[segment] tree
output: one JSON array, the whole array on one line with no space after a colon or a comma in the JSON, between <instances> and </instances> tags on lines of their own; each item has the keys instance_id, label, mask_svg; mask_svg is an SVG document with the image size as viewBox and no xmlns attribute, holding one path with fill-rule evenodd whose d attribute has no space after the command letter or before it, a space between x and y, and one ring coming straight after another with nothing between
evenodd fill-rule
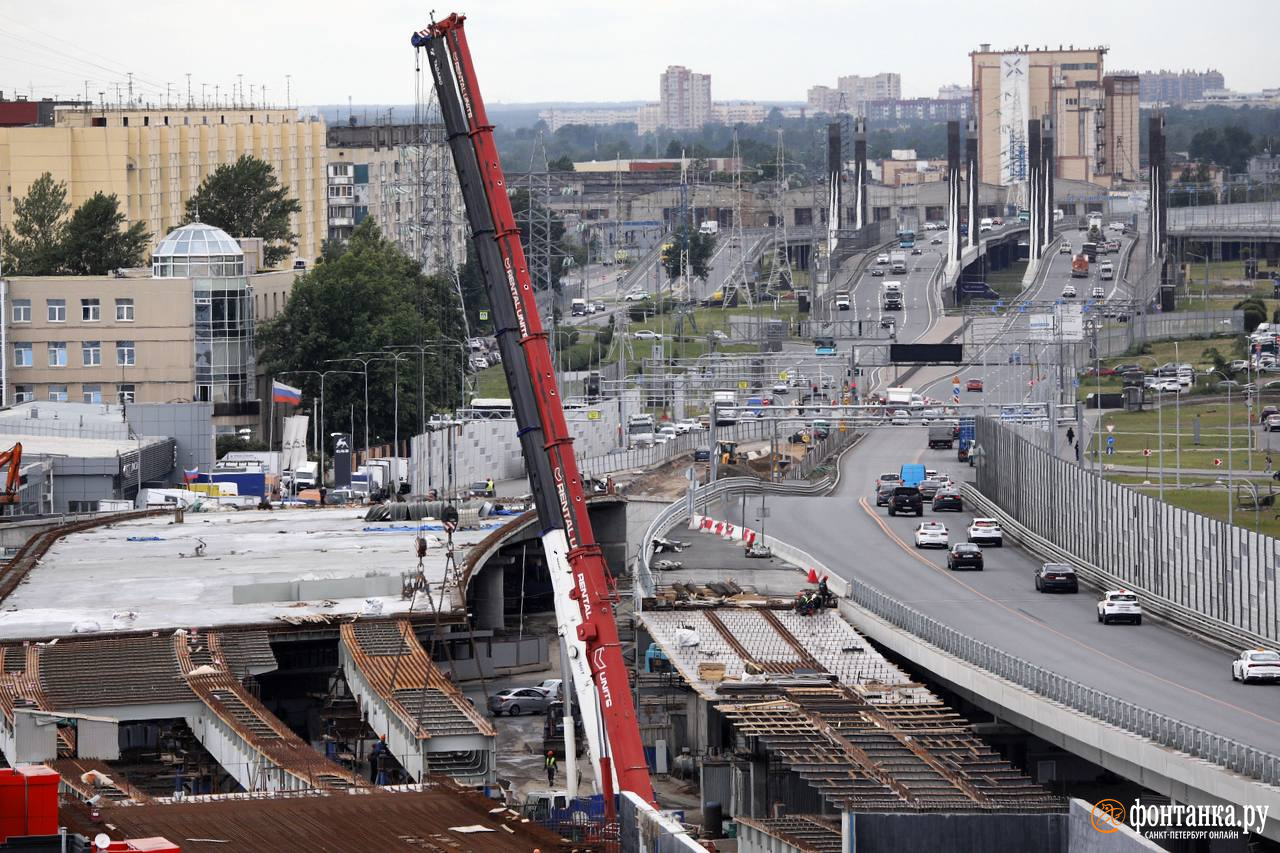
<instances>
[{"instance_id":1,"label":"tree","mask_svg":"<svg viewBox=\"0 0 1280 853\"><path fill-rule=\"evenodd\" d=\"M219 227L233 237L258 237L264 240L264 266L272 267L290 256L298 241L297 235L290 230L289 215L301 212L301 205L297 199L290 197L288 188L280 185L270 164L250 155L242 155L234 164L218 166L203 182L186 204L186 222L199 221Z\"/></svg>"},{"instance_id":2,"label":"tree","mask_svg":"<svg viewBox=\"0 0 1280 853\"><path fill-rule=\"evenodd\" d=\"M710 273L710 261L715 249L716 241L715 235L702 233L692 230L687 225L681 227L676 233L673 239L663 250L662 260L669 279L673 281L681 278L682 270L681 247L687 240L688 252L688 273L692 276L705 281Z\"/></svg>"},{"instance_id":3,"label":"tree","mask_svg":"<svg viewBox=\"0 0 1280 853\"><path fill-rule=\"evenodd\" d=\"M118 197L97 192L74 212L66 226L63 247L63 264L66 271L81 275L102 275L111 270L141 265L152 236L144 224L139 222L122 229L126 218L119 210Z\"/></svg>"},{"instance_id":4,"label":"tree","mask_svg":"<svg viewBox=\"0 0 1280 853\"><path fill-rule=\"evenodd\" d=\"M567 154L548 162L548 170L551 172L574 172L574 160Z\"/></svg>"},{"instance_id":5,"label":"tree","mask_svg":"<svg viewBox=\"0 0 1280 853\"><path fill-rule=\"evenodd\" d=\"M1235 304L1232 309L1242 311L1244 316L1244 329L1249 330L1255 329L1261 323L1266 321L1268 313L1265 303L1259 297L1249 297Z\"/></svg>"},{"instance_id":6,"label":"tree","mask_svg":"<svg viewBox=\"0 0 1280 853\"><path fill-rule=\"evenodd\" d=\"M354 413L358 432L363 436L364 384L360 362L326 362L401 344L428 347L421 359L423 378L419 380L419 353L413 350L399 365L399 433L403 438L418 431L421 414L459 405L465 345L460 309L450 277L423 275L418 263L385 238L371 218L359 225L335 259L321 261L297 280L283 312L259 330L260 362L269 374L310 370L355 370L355 374L334 373L325 380L324 392L329 421L325 427L341 428ZM386 442L394 433L394 418L396 365L387 359L369 363L370 436ZM301 373L287 380L301 387L306 398L320 397L319 377ZM425 398L418 391L425 385Z\"/></svg>"},{"instance_id":7,"label":"tree","mask_svg":"<svg viewBox=\"0 0 1280 853\"><path fill-rule=\"evenodd\" d=\"M26 196L14 201L13 230L12 234L6 229L0 230L0 241L4 246L6 271L11 274L42 276L57 274L61 269L63 243L66 226L64 220L70 208L66 200L66 183L54 181L50 172L44 172L29 188Z\"/></svg>"}]
</instances>

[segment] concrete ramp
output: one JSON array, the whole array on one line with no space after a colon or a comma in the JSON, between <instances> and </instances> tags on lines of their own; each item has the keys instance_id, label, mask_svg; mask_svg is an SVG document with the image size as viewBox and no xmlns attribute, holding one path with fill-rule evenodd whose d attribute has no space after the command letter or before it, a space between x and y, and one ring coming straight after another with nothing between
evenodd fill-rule
<instances>
[{"instance_id":1,"label":"concrete ramp","mask_svg":"<svg viewBox=\"0 0 1280 853\"><path fill-rule=\"evenodd\" d=\"M219 633L212 632L197 638L180 633L171 637L174 651L189 688L204 704L206 712L189 721L195 735L227 772L249 791L293 791L318 789L343 790L367 785L358 776L325 758L286 726L245 689L235 674Z\"/></svg>"},{"instance_id":2,"label":"concrete ramp","mask_svg":"<svg viewBox=\"0 0 1280 853\"><path fill-rule=\"evenodd\" d=\"M465 785L487 785L496 782L495 755L496 733L488 721L437 667L417 639L408 621L399 620L392 622L360 622L341 625L340 659L349 687L365 709L370 726L380 735L385 735L388 748L413 779L421 781L429 774L444 774Z\"/></svg>"}]
</instances>

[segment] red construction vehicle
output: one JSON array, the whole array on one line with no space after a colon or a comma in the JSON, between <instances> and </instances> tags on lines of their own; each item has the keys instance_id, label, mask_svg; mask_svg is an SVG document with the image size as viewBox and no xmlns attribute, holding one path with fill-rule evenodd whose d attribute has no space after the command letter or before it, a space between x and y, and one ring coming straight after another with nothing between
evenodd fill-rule
<instances>
[{"instance_id":1,"label":"red construction vehicle","mask_svg":"<svg viewBox=\"0 0 1280 853\"><path fill-rule=\"evenodd\" d=\"M598 763L601 790L612 821L614 775L621 790L633 792L652 804L654 798L614 616L615 591L601 549L594 537L556 380L546 332L539 317L532 283L465 33L465 16L454 14L412 35L411 43L427 54L493 317L522 448L539 517L542 541L553 583L558 626L567 653L573 682L592 759ZM570 720L565 727L566 740L574 728Z\"/></svg>"},{"instance_id":2,"label":"red construction vehicle","mask_svg":"<svg viewBox=\"0 0 1280 853\"><path fill-rule=\"evenodd\" d=\"M6 469L6 474L4 491L0 495L0 504L15 504L20 502L19 488L26 483L26 477L21 474L22 447L21 443L16 443L13 447L0 453L0 468Z\"/></svg>"}]
</instances>

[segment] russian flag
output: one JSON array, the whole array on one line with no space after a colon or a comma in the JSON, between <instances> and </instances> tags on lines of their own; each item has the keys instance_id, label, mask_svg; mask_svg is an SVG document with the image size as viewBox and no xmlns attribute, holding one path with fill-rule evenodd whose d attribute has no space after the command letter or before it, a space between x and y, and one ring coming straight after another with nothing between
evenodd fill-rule
<instances>
[{"instance_id":1,"label":"russian flag","mask_svg":"<svg viewBox=\"0 0 1280 853\"><path fill-rule=\"evenodd\" d=\"M183 477L184 483L189 483L198 479L200 475L198 467L191 469L183 469Z\"/></svg>"},{"instance_id":2,"label":"russian flag","mask_svg":"<svg viewBox=\"0 0 1280 853\"><path fill-rule=\"evenodd\" d=\"M295 405L301 405L301 390L287 385L281 382L273 380L272 391L272 401L276 403L283 403Z\"/></svg>"}]
</instances>

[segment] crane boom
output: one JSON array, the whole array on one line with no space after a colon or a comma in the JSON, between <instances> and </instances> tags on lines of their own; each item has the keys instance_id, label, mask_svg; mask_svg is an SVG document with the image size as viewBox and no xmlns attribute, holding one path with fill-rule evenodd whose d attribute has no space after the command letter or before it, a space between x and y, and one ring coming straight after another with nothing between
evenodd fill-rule
<instances>
[{"instance_id":1,"label":"crane boom","mask_svg":"<svg viewBox=\"0 0 1280 853\"><path fill-rule=\"evenodd\" d=\"M611 783L615 773L619 787L653 803L654 799L614 614L611 583L601 548L595 540L559 392L545 329L542 325L523 248L465 34L465 16L454 14L412 35L413 47L426 49L460 183L480 267L490 301L521 440L543 532L542 539L556 595L557 623L567 642L576 689L592 701L582 703L589 746L597 763L608 809L612 809ZM604 737L593 731L587 715L597 707ZM508 362L508 348L518 356Z\"/></svg>"}]
</instances>

